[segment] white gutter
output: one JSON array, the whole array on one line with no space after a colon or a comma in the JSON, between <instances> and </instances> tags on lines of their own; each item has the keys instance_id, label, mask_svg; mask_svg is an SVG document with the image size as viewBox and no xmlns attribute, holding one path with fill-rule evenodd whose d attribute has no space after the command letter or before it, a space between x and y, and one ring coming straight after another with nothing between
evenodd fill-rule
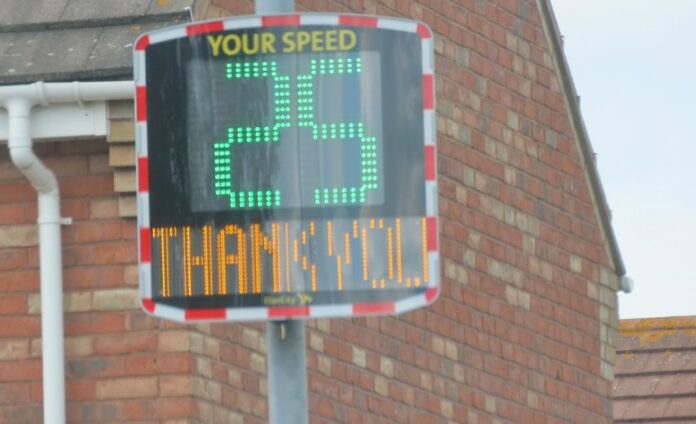
<instances>
[{"instance_id":1,"label":"white gutter","mask_svg":"<svg viewBox=\"0 0 696 424\"><path fill-rule=\"evenodd\" d=\"M59 188L55 175L44 165L32 150L31 125L31 108L36 105L47 106L54 103L78 103L116 99L132 99L134 92L133 81L111 82L36 83L26 85L0 86L0 106L8 110L8 146L12 162L29 181L38 193L38 211L41 307L44 419L44 424L65 424L65 414L64 340L62 293L62 250L60 225L70 223L69 219L61 218Z\"/></svg>"}]
</instances>

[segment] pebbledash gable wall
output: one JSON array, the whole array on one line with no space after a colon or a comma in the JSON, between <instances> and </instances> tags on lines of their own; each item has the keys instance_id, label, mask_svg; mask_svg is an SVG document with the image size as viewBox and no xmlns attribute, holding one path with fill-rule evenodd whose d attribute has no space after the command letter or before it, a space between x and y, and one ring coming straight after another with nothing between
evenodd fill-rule
<instances>
[{"instance_id":1,"label":"pebbledash gable wall","mask_svg":"<svg viewBox=\"0 0 696 424\"><path fill-rule=\"evenodd\" d=\"M431 307L395 317L307 321L309 401L312 422L386 423L611 422L611 387L618 323L616 305L617 273L621 274L602 198L587 167L587 148L563 57L557 54L557 33L546 1L498 0L297 1L299 11L337 11L399 16L425 21L435 32L440 226L443 283L439 300ZM137 307L136 232L133 205L132 104L111 102L108 140L41 142L35 150L58 176L62 194L62 213L75 221L63 229L68 422L266 423L267 419L264 324L180 325L148 317ZM41 422L41 364L35 193L10 163L6 148L0 148L0 424ZM195 11L201 19L253 13L253 2L236 0L200 1Z\"/></svg>"}]
</instances>

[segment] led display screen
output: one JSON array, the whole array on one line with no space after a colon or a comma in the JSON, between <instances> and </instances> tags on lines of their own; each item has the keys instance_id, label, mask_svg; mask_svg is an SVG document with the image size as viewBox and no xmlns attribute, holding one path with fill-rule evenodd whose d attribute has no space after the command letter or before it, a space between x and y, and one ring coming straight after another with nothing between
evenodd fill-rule
<instances>
[{"instance_id":1,"label":"led display screen","mask_svg":"<svg viewBox=\"0 0 696 424\"><path fill-rule=\"evenodd\" d=\"M148 192L138 213L142 228L140 247L147 249L146 277L141 276L141 290L150 302L185 311L221 308L270 308L280 306L323 306L405 300L439 284L432 251L435 230L428 218L427 197L433 202L437 195L427 194L424 110L430 100L424 99L423 40L417 32L348 25L295 25L252 26L230 29L213 25L159 42L155 32L145 48L136 49L136 74L140 57L146 97L139 107L146 107L146 125L138 126L138 150L148 154L138 165L147 169Z\"/></svg>"},{"instance_id":2,"label":"led display screen","mask_svg":"<svg viewBox=\"0 0 696 424\"><path fill-rule=\"evenodd\" d=\"M383 176L380 168L382 151L380 66L379 55L373 51L359 53L325 54L266 55L252 60L212 62L200 59L192 60L187 67L187 74L209 76L188 84L188 140L198 140L214 148L201 149L199 143L188 142L190 186L190 201L195 212L217 210L267 208L298 208L331 206L377 205L383 202ZM211 98L210 93L224 92L228 95Z\"/></svg>"}]
</instances>

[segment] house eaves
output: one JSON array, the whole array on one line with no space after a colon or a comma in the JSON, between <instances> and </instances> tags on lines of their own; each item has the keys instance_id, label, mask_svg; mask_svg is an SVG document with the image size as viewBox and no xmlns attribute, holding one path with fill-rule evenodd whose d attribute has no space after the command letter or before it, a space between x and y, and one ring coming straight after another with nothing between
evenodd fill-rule
<instances>
[{"instance_id":1,"label":"house eaves","mask_svg":"<svg viewBox=\"0 0 696 424\"><path fill-rule=\"evenodd\" d=\"M96 2L88 0L60 0L50 1L4 0L3 11L0 21L0 85L31 83L37 81L55 82L64 81L123 80L132 79L132 43L142 33L154 29L190 21L192 7L196 0L111 0L107 2Z\"/></svg>"},{"instance_id":2,"label":"house eaves","mask_svg":"<svg viewBox=\"0 0 696 424\"><path fill-rule=\"evenodd\" d=\"M615 272L620 277L626 274L625 267L611 222L611 214L596 164L596 156L591 144L590 139L580 109L579 99L564 52L562 38L551 4L551 0L538 0L545 28L549 33L549 37L562 87L569 110L571 122L579 144L587 176L595 202L596 209Z\"/></svg>"}]
</instances>

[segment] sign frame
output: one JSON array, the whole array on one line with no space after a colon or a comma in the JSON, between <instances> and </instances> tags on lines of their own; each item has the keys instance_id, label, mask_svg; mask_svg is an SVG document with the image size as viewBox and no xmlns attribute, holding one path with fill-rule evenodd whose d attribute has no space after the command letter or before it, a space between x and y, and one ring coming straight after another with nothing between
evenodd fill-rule
<instances>
[{"instance_id":1,"label":"sign frame","mask_svg":"<svg viewBox=\"0 0 696 424\"><path fill-rule=\"evenodd\" d=\"M435 301L440 291L440 281L436 165L436 133L433 37L428 26L420 22L388 17L345 14L314 13L264 16L245 16L198 22L175 26L152 31L141 35L134 44L134 61L137 195L138 260L141 306L148 315L180 322L193 322L275 320L398 314L428 305ZM298 305L282 306L236 307L193 309L181 308L154 300L152 289L152 231L150 223L150 186L148 152L148 107L146 77L146 49L156 44L179 39L224 31L271 27L302 27L311 25L373 28L417 34L421 40L422 64L423 142L425 203L424 232L427 224L427 256L429 283L415 295L392 301Z\"/></svg>"}]
</instances>

